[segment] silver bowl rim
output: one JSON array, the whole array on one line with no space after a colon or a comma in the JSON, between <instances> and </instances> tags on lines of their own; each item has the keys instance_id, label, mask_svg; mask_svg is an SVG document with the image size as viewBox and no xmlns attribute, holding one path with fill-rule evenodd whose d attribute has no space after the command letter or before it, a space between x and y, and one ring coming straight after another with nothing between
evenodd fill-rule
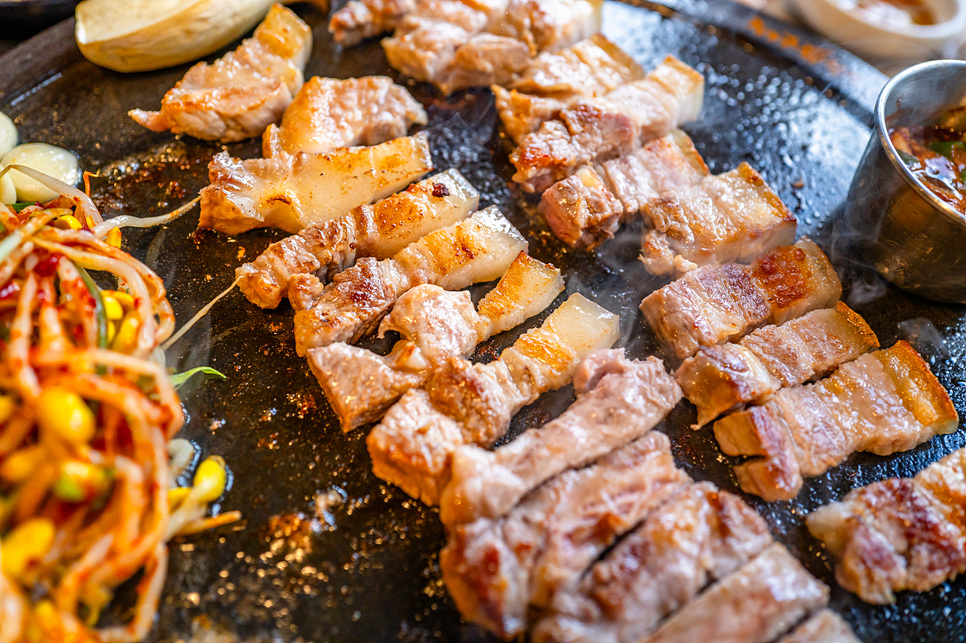
<instances>
[{"instance_id":1,"label":"silver bowl rim","mask_svg":"<svg viewBox=\"0 0 966 643\"><path fill-rule=\"evenodd\" d=\"M959 212L948 203L940 198L929 188L917 178L899 156L888 134L888 129L885 119L885 109L891 95L896 86L908 78L933 69L948 67L959 68L966 74L966 60L942 59L921 63L905 69L888 81L881 91L875 105L875 126L879 141L892 164L922 199L960 225L966 228L966 213ZM937 114L942 107L937 105Z\"/></svg>"}]
</instances>

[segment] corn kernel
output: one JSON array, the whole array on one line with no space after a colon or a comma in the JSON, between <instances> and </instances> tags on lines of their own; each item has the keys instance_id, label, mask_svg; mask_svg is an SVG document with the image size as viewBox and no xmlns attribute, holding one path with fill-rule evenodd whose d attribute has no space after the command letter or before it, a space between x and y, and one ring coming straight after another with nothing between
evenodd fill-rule
<instances>
[{"instance_id":1,"label":"corn kernel","mask_svg":"<svg viewBox=\"0 0 966 643\"><path fill-rule=\"evenodd\" d=\"M105 241L107 244L117 248L120 248L122 240L122 234L120 228L115 227L111 229L105 237Z\"/></svg>"},{"instance_id":2,"label":"corn kernel","mask_svg":"<svg viewBox=\"0 0 966 643\"><path fill-rule=\"evenodd\" d=\"M140 324L139 318L134 313L128 313L121 322L114 338L111 343L111 348L116 351L124 353L129 353L133 351L137 345L137 335L139 330Z\"/></svg>"},{"instance_id":3,"label":"corn kernel","mask_svg":"<svg viewBox=\"0 0 966 643\"><path fill-rule=\"evenodd\" d=\"M4 395L0 395L0 423L5 423L13 414L17 405L14 399L10 396Z\"/></svg>"},{"instance_id":4,"label":"corn kernel","mask_svg":"<svg viewBox=\"0 0 966 643\"><path fill-rule=\"evenodd\" d=\"M9 577L22 582L31 566L41 560L52 547L55 535L55 527L53 522L46 518L33 518L22 523L9 532L1 542L3 554L0 563L3 573Z\"/></svg>"},{"instance_id":5,"label":"corn kernel","mask_svg":"<svg viewBox=\"0 0 966 643\"><path fill-rule=\"evenodd\" d=\"M109 482L109 477L106 471L102 468L89 463L74 460L65 462L61 465L59 475L53 486L53 493L62 500L75 503L84 502L94 499L107 489Z\"/></svg>"},{"instance_id":6,"label":"corn kernel","mask_svg":"<svg viewBox=\"0 0 966 643\"><path fill-rule=\"evenodd\" d=\"M102 291L102 296L108 296L116 300L122 307L125 312L129 312L134 309L135 303L134 297L130 294L126 292L115 290Z\"/></svg>"},{"instance_id":7,"label":"corn kernel","mask_svg":"<svg viewBox=\"0 0 966 643\"><path fill-rule=\"evenodd\" d=\"M201 501L205 503L214 502L224 493L227 481L226 464L223 458L219 456L210 456L200 463L193 480L193 494Z\"/></svg>"},{"instance_id":8,"label":"corn kernel","mask_svg":"<svg viewBox=\"0 0 966 643\"><path fill-rule=\"evenodd\" d=\"M0 466L0 478L13 483L18 483L26 479L37 470L44 458L44 450L38 446L34 446L21 449L14 452L7 457Z\"/></svg>"},{"instance_id":9,"label":"corn kernel","mask_svg":"<svg viewBox=\"0 0 966 643\"><path fill-rule=\"evenodd\" d=\"M37 400L37 420L42 430L50 432L68 442L77 444L87 442L93 437L95 430L94 414L81 397L76 393L67 389L55 386L43 390Z\"/></svg>"},{"instance_id":10,"label":"corn kernel","mask_svg":"<svg viewBox=\"0 0 966 643\"><path fill-rule=\"evenodd\" d=\"M60 217L56 220L62 227L66 227L67 229L76 230L82 229L84 227L81 223L75 216L68 214Z\"/></svg>"},{"instance_id":11,"label":"corn kernel","mask_svg":"<svg viewBox=\"0 0 966 643\"><path fill-rule=\"evenodd\" d=\"M125 312L122 304L110 293L105 291L101 293L104 306L105 314L108 320L118 321L123 319Z\"/></svg>"},{"instance_id":12,"label":"corn kernel","mask_svg":"<svg viewBox=\"0 0 966 643\"><path fill-rule=\"evenodd\" d=\"M116 336L118 325L115 321L107 321L107 340L110 345L113 341Z\"/></svg>"},{"instance_id":13,"label":"corn kernel","mask_svg":"<svg viewBox=\"0 0 966 643\"><path fill-rule=\"evenodd\" d=\"M173 510L182 504L191 492L191 488L187 487L177 487L169 490L168 497L169 508Z\"/></svg>"}]
</instances>

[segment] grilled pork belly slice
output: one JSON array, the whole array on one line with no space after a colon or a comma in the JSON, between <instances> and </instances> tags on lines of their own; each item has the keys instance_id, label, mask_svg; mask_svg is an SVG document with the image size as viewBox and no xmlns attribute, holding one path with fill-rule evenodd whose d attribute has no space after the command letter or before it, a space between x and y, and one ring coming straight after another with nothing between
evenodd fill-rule
<instances>
[{"instance_id":1,"label":"grilled pork belly slice","mask_svg":"<svg viewBox=\"0 0 966 643\"><path fill-rule=\"evenodd\" d=\"M344 216L311 225L297 234L270 245L258 258L235 269L239 286L249 300L263 308L275 308L288 293L289 284L294 276L309 274L321 279L337 271L352 265L358 256L371 256L380 259L390 257L426 234L464 219L478 207L479 195L473 186L453 168L410 186L405 190L370 205L358 206Z\"/></svg>"},{"instance_id":2,"label":"grilled pork belly slice","mask_svg":"<svg viewBox=\"0 0 966 643\"><path fill-rule=\"evenodd\" d=\"M681 398L681 390L665 370L662 361L652 357L644 361L625 359L623 350L614 349L595 352L581 362L574 377L578 396L576 401L559 417L540 428L526 431L509 444L490 451L474 445L463 445L454 452L450 478L440 498L440 518L446 526L465 523L481 518L496 518L506 513L525 495L550 478L570 468L583 466L641 436L660 422Z\"/></svg>"},{"instance_id":3,"label":"grilled pork belly slice","mask_svg":"<svg viewBox=\"0 0 966 643\"><path fill-rule=\"evenodd\" d=\"M810 239L802 238L794 245L777 248L757 258L751 265L729 264L705 266L690 272L647 296L640 306L645 318L661 342L681 360L693 354L702 346L712 346L742 336L751 330L766 323L779 324L813 310L832 306L841 297L841 283L826 256Z\"/></svg>"},{"instance_id":4,"label":"grilled pork belly slice","mask_svg":"<svg viewBox=\"0 0 966 643\"><path fill-rule=\"evenodd\" d=\"M884 604L894 601L894 592L905 590L926 591L966 571L966 514L962 511L966 503L966 449L960 449L928 467L911 479L888 479L851 491L842 501L820 508L807 517L806 524L813 535L824 541L836 562L836 579L844 587L869 603Z\"/></svg>"},{"instance_id":5,"label":"grilled pork belly slice","mask_svg":"<svg viewBox=\"0 0 966 643\"><path fill-rule=\"evenodd\" d=\"M436 504L450 474L452 453L462 444L489 446L505 433L513 416L543 393L568 384L580 361L594 351L611 346L619 338L618 318L580 295L575 293L547 318L539 328L532 329L523 335L496 360L485 365L453 358L433 374L425 390L410 390L388 411L382 421L369 434L367 444L375 474L428 504Z\"/></svg>"},{"instance_id":6,"label":"grilled pork belly slice","mask_svg":"<svg viewBox=\"0 0 966 643\"><path fill-rule=\"evenodd\" d=\"M209 165L209 185L201 191L201 210L199 227L210 228L229 234L237 234L259 227L275 227L294 234L315 223L343 216L354 208L394 194L432 169L428 138L424 132L410 137L397 139L371 147L345 148L322 154L286 154L268 159L238 160L223 152L217 153Z\"/></svg>"},{"instance_id":7,"label":"grilled pork belly slice","mask_svg":"<svg viewBox=\"0 0 966 643\"><path fill-rule=\"evenodd\" d=\"M841 301L833 308L816 310L780 325L771 325L755 330L735 344L728 343L699 349L695 355L684 360L675 375L687 398L698 408L698 422L694 428L700 428L718 416L740 405L759 402L781 388L801 384L824 375L841 364L879 347L877 338L864 319Z\"/></svg>"},{"instance_id":8,"label":"grilled pork belly slice","mask_svg":"<svg viewBox=\"0 0 966 643\"><path fill-rule=\"evenodd\" d=\"M781 544L774 543L753 560L734 573L713 585L671 617L652 635L640 640L649 643L693 643L697 641L720 643L766 643L778 637L816 609L824 607L828 603L829 588L810 575L802 566Z\"/></svg>"},{"instance_id":9,"label":"grilled pork belly slice","mask_svg":"<svg viewBox=\"0 0 966 643\"><path fill-rule=\"evenodd\" d=\"M393 31L404 16L416 9L417 0L351 0L332 15L328 27L336 42L344 47L355 45L365 39Z\"/></svg>"},{"instance_id":10,"label":"grilled pork belly slice","mask_svg":"<svg viewBox=\"0 0 966 643\"><path fill-rule=\"evenodd\" d=\"M293 305L302 309L295 314L295 334L297 353L304 356L308 349L328 345L335 342L354 342L373 330L400 295L419 284L435 284L446 290L459 290L474 283L490 281L502 275L519 253L526 250L527 242L495 206L476 213L469 218L426 235L388 259L362 258L351 268L337 274L319 293L312 283L319 281L310 275L303 275L291 284ZM310 296L301 296L299 290L309 290Z\"/></svg>"},{"instance_id":11,"label":"grilled pork belly slice","mask_svg":"<svg viewBox=\"0 0 966 643\"><path fill-rule=\"evenodd\" d=\"M270 124L263 134L263 156L270 157L284 153L293 154L299 152L315 154L328 152L336 148L360 145L373 145L404 136L413 124L426 125L427 116L423 108L404 87L395 84L390 78L383 76L368 76L359 78L341 79L313 77L304 84L284 113L280 125Z\"/></svg>"},{"instance_id":12,"label":"grilled pork belly slice","mask_svg":"<svg viewBox=\"0 0 966 643\"><path fill-rule=\"evenodd\" d=\"M823 609L812 616L792 632L779 640L778 643L860 643L848 624L834 612L828 609Z\"/></svg>"},{"instance_id":13,"label":"grilled pork belly slice","mask_svg":"<svg viewBox=\"0 0 966 643\"><path fill-rule=\"evenodd\" d=\"M540 210L552 231L559 239L572 247L592 250L605 240L613 237L625 212L621 203L607 188L599 174L590 167L584 167L571 176L554 184L543 194L540 204Z\"/></svg>"},{"instance_id":14,"label":"grilled pork belly slice","mask_svg":"<svg viewBox=\"0 0 966 643\"><path fill-rule=\"evenodd\" d=\"M562 473L530 494L508 514L498 519L481 519L451 529L447 545L440 554L440 565L447 588L464 617L507 639L521 634L527 626L529 608L548 606L555 595L577 584L581 574L612 542L689 483L688 477L675 466L669 450L669 440L664 434L652 432L622 449L609 454L587 468Z\"/></svg>"},{"instance_id":15,"label":"grilled pork belly slice","mask_svg":"<svg viewBox=\"0 0 966 643\"><path fill-rule=\"evenodd\" d=\"M585 641L600 643L636 643L651 634L663 620L689 603L707 584L730 576L772 543L767 527L761 517L738 497L718 489L706 481L689 487L650 514L644 522L592 567L577 586L557 593L551 607L533 630L533 642L575 643ZM718 641L711 637L691 639L695 641Z\"/></svg>"},{"instance_id":16,"label":"grilled pork belly slice","mask_svg":"<svg viewBox=\"0 0 966 643\"><path fill-rule=\"evenodd\" d=\"M560 112L559 120L547 121L536 131L524 137L510 157L517 171L512 178L530 192L541 192L557 181L571 175L582 165L604 161L633 151L649 140L666 135L672 128L696 118L703 100L704 79L698 72L671 56L643 79L625 84L603 96L580 99L571 107Z\"/></svg>"},{"instance_id":17,"label":"grilled pork belly slice","mask_svg":"<svg viewBox=\"0 0 966 643\"><path fill-rule=\"evenodd\" d=\"M734 468L742 489L770 500L793 499L801 487L803 476L816 476L837 465L855 451L868 451L882 456L913 448L935 435L954 432L958 425L958 416L945 390L916 351L907 342L899 341L891 348L867 354L841 366L830 376L814 384L781 389L767 404L727 416L714 424L715 436L724 452L730 455L759 456Z\"/></svg>"},{"instance_id":18,"label":"grilled pork belly slice","mask_svg":"<svg viewBox=\"0 0 966 643\"><path fill-rule=\"evenodd\" d=\"M489 30L496 34L508 36L527 44L534 56L539 52L555 52L589 38L601 30L601 23L603 2L599 0L510 0L504 14L499 21L491 22Z\"/></svg>"},{"instance_id":19,"label":"grilled pork belly slice","mask_svg":"<svg viewBox=\"0 0 966 643\"><path fill-rule=\"evenodd\" d=\"M184 133L196 138L226 142L238 141L260 135L268 125L278 120L303 83L303 72L312 47L311 30L297 15L276 3L250 38L246 40L236 49L211 64L202 62L191 67L185 75L163 98L160 112L132 109L128 116L147 129L157 132L169 130L176 134Z\"/></svg>"},{"instance_id":20,"label":"grilled pork belly slice","mask_svg":"<svg viewBox=\"0 0 966 643\"><path fill-rule=\"evenodd\" d=\"M308 350L309 364L346 431L376 420L409 389L423 386L435 370L452 357L467 357L479 342L493 335L516 326L548 307L564 287L559 269L520 253L495 287L480 301L478 313L474 308L467 291L450 292L433 285L418 285L401 296L380 326L380 334L393 329L405 338L397 343L389 355L381 356L364 349L338 343Z\"/></svg>"}]
</instances>

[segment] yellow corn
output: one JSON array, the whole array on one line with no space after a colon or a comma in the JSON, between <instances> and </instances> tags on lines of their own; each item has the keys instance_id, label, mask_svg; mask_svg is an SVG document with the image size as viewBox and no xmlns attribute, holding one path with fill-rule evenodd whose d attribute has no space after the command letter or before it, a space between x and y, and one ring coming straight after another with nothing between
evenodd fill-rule
<instances>
[{"instance_id":1,"label":"yellow corn","mask_svg":"<svg viewBox=\"0 0 966 643\"><path fill-rule=\"evenodd\" d=\"M55 386L44 389L38 398L37 405L37 420L42 430L50 432L68 442L76 444L87 442L93 437L95 430L95 423L94 414L81 397L76 393L67 389Z\"/></svg>"},{"instance_id":2,"label":"yellow corn","mask_svg":"<svg viewBox=\"0 0 966 643\"><path fill-rule=\"evenodd\" d=\"M103 291L101 294L106 316L108 320L118 321L124 318L125 311L120 301L109 291Z\"/></svg>"},{"instance_id":3,"label":"yellow corn","mask_svg":"<svg viewBox=\"0 0 966 643\"><path fill-rule=\"evenodd\" d=\"M54 523L48 518L33 518L22 523L9 532L0 544L3 553L0 559L0 567L5 575L18 581L23 582L32 565L41 560L48 552L53 544L55 533Z\"/></svg>"},{"instance_id":4,"label":"yellow corn","mask_svg":"<svg viewBox=\"0 0 966 643\"><path fill-rule=\"evenodd\" d=\"M0 466L0 477L9 482L16 483L23 481L36 471L41 464L44 458L44 450L38 446L34 446L21 449L10 454L3 462Z\"/></svg>"},{"instance_id":5,"label":"yellow corn","mask_svg":"<svg viewBox=\"0 0 966 643\"><path fill-rule=\"evenodd\" d=\"M56 221L61 224L59 227L64 227L68 229L74 230L78 230L84 227L78 219L74 215L69 214L59 217Z\"/></svg>"},{"instance_id":6,"label":"yellow corn","mask_svg":"<svg viewBox=\"0 0 966 643\"><path fill-rule=\"evenodd\" d=\"M206 503L215 502L224 492L227 481L226 464L223 458L219 456L210 456L200 463L193 480L193 494L202 502Z\"/></svg>"},{"instance_id":7,"label":"yellow corn","mask_svg":"<svg viewBox=\"0 0 966 643\"><path fill-rule=\"evenodd\" d=\"M107 489L109 482L109 477L103 468L81 461L67 461L61 465L59 475L53 486L53 493L62 500L75 503L84 502L94 499Z\"/></svg>"},{"instance_id":8,"label":"yellow corn","mask_svg":"<svg viewBox=\"0 0 966 643\"><path fill-rule=\"evenodd\" d=\"M114 321L107 321L107 340L109 344L112 343L116 335L118 324Z\"/></svg>"},{"instance_id":9,"label":"yellow corn","mask_svg":"<svg viewBox=\"0 0 966 643\"><path fill-rule=\"evenodd\" d=\"M102 291L102 296L108 296L117 301L125 312L129 312L134 309L134 303L135 305L134 297L130 294L126 292L114 290Z\"/></svg>"},{"instance_id":10,"label":"yellow corn","mask_svg":"<svg viewBox=\"0 0 966 643\"><path fill-rule=\"evenodd\" d=\"M107 244L117 248L120 248L122 240L122 234L120 228L115 227L111 229L105 237L105 241Z\"/></svg>"},{"instance_id":11,"label":"yellow corn","mask_svg":"<svg viewBox=\"0 0 966 643\"><path fill-rule=\"evenodd\" d=\"M134 313L128 313L120 323L115 336L111 343L111 348L116 351L124 353L130 353L137 345L137 336L140 324L139 318Z\"/></svg>"},{"instance_id":12,"label":"yellow corn","mask_svg":"<svg viewBox=\"0 0 966 643\"><path fill-rule=\"evenodd\" d=\"M13 414L16 409L16 403L12 397L5 395L0 395L0 424L5 423Z\"/></svg>"},{"instance_id":13,"label":"yellow corn","mask_svg":"<svg viewBox=\"0 0 966 643\"><path fill-rule=\"evenodd\" d=\"M176 487L169 490L168 495L168 500L169 508L173 510L180 506L191 492L191 488L187 487Z\"/></svg>"}]
</instances>

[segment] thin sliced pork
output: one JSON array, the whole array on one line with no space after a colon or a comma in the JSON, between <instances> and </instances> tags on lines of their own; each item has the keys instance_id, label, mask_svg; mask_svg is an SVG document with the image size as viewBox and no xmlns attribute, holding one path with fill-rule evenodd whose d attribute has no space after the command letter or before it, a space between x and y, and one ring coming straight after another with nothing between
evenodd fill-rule
<instances>
[{"instance_id":1,"label":"thin sliced pork","mask_svg":"<svg viewBox=\"0 0 966 643\"><path fill-rule=\"evenodd\" d=\"M815 614L788 635L781 638L777 643L860 643L859 639L855 636L850 627L840 616L828 609L823 609Z\"/></svg>"},{"instance_id":2,"label":"thin sliced pork","mask_svg":"<svg viewBox=\"0 0 966 643\"><path fill-rule=\"evenodd\" d=\"M813 310L832 306L841 297L841 282L824 253L810 239L802 238L795 245L781 247L760 256L751 265L731 264L706 266L690 272L647 296L640 306L645 318L661 342L681 360L693 354L702 346L711 346L740 337L757 327L767 323L779 324Z\"/></svg>"},{"instance_id":3,"label":"thin sliced pork","mask_svg":"<svg viewBox=\"0 0 966 643\"><path fill-rule=\"evenodd\" d=\"M481 519L451 529L447 545L440 554L440 565L447 588L464 617L507 639L521 634L528 626L530 607L548 607L555 595L576 585L582 573L612 542L689 483L689 477L675 466L669 450L669 440L664 434L653 432L583 469L566 471L530 494L508 514L498 519Z\"/></svg>"},{"instance_id":4,"label":"thin sliced pork","mask_svg":"<svg viewBox=\"0 0 966 643\"><path fill-rule=\"evenodd\" d=\"M328 27L336 42L345 47L357 44L363 40L394 30L403 17L416 9L417 0L350 0L342 7L333 13Z\"/></svg>"},{"instance_id":5,"label":"thin sliced pork","mask_svg":"<svg viewBox=\"0 0 966 643\"><path fill-rule=\"evenodd\" d=\"M428 504L436 504L449 477L452 455L459 446L469 444L488 446L504 435L514 414L546 392L569 384L580 361L594 351L610 347L619 337L618 318L579 294L574 294L549 316L540 327L528 331L494 361L487 364L475 364L463 359L450 359L428 382L425 390L409 390L388 412L368 436L367 443L375 474Z\"/></svg>"},{"instance_id":6,"label":"thin sliced pork","mask_svg":"<svg viewBox=\"0 0 966 643\"><path fill-rule=\"evenodd\" d=\"M928 467L911 479L887 479L849 492L842 501L818 509L807 517L806 524L813 535L824 541L836 562L836 580L845 588L869 603L883 604L895 601L895 592L906 590L927 591L966 571L966 467L966 449L960 449Z\"/></svg>"},{"instance_id":7,"label":"thin sliced pork","mask_svg":"<svg viewBox=\"0 0 966 643\"><path fill-rule=\"evenodd\" d=\"M440 497L440 518L446 526L465 523L481 518L496 518L508 512L521 498L544 482L568 469L582 466L638 438L658 424L681 398L680 389L656 357L642 361L625 359L623 350L614 349L593 353L582 361L574 377L577 399L562 415L538 429L527 430L509 444L490 451L474 445L463 445L454 452L450 479Z\"/></svg>"},{"instance_id":8,"label":"thin sliced pork","mask_svg":"<svg viewBox=\"0 0 966 643\"><path fill-rule=\"evenodd\" d=\"M813 384L782 389L766 404L724 417L714 424L715 436L725 454L754 458L734 468L742 489L768 500L786 500L796 497L805 477L820 475L858 450L886 455L911 449L936 435L954 432L958 426L958 416L947 393L922 359L908 343L900 341L890 348L869 353L841 366L830 376Z\"/></svg>"},{"instance_id":9,"label":"thin sliced pork","mask_svg":"<svg viewBox=\"0 0 966 643\"><path fill-rule=\"evenodd\" d=\"M304 356L309 349L339 342L353 343L375 328L400 295L419 284L435 284L447 290L459 290L474 283L494 280L503 274L519 253L526 250L527 242L494 205L465 220L426 235L388 259L362 258L352 267L338 274L322 289L317 288L318 281L313 275L303 275L293 280L290 289L293 305L299 309L295 317L295 334L297 353Z\"/></svg>"},{"instance_id":10,"label":"thin sliced pork","mask_svg":"<svg viewBox=\"0 0 966 643\"><path fill-rule=\"evenodd\" d=\"M238 141L260 135L268 125L277 122L303 84L303 72L312 47L311 29L294 12L276 3L250 38L246 40L236 49L211 64L202 62L191 67L182 79L163 97L160 111L130 110L129 116L147 129L158 132L170 130L174 134L187 134L196 138L226 142Z\"/></svg>"}]
</instances>

